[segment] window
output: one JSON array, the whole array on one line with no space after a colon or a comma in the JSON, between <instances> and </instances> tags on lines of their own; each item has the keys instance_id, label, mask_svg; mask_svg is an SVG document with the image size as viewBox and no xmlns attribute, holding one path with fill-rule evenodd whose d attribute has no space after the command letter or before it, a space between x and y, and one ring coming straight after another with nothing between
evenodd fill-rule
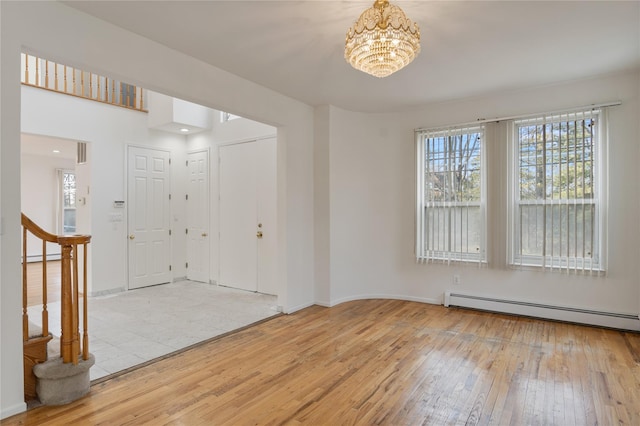
<instances>
[{"instance_id":1,"label":"window","mask_svg":"<svg viewBox=\"0 0 640 426\"><path fill-rule=\"evenodd\" d=\"M607 267L607 235L606 231L607 205L607 107L601 107L513 119L439 129L416 130L416 261L421 262L476 262L497 267L528 267L586 273L603 273Z\"/></svg>"},{"instance_id":2,"label":"window","mask_svg":"<svg viewBox=\"0 0 640 426\"><path fill-rule=\"evenodd\" d=\"M63 234L72 234L76 232L76 186L75 173L68 171L62 171L62 224Z\"/></svg>"},{"instance_id":3,"label":"window","mask_svg":"<svg viewBox=\"0 0 640 426\"><path fill-rule=\"evenodd\" d=\"M467 261L482 262L486 261L484 186L485 177L483 148L484 126L464 128L420 131L416 133L417 157L417 223L416 256L419 261Z\"/></svg>"},{"instance_id":4,"label":"window","mask_svg":"<svg viewBox=\"0 0 640 426\"><path fill-rule=\"evenodd\" d=\"M514 157L512 171L513 198L511 214L511 264L523 265L582 270L604 270L602 227L601 223L602 213L603 164L600 146L601 116L600 111L581 112L513 121L512 142Z\"/></svg>"}]
</instances>

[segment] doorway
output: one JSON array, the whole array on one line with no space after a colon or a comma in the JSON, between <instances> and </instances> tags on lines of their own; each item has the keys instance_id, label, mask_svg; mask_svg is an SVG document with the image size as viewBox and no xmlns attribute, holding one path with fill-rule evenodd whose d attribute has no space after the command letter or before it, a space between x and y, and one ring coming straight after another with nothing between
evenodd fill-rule
<instances>
[{"instance_id":1,"label":"doorway","mask_svg":"<svg viewBox=\"0 0 640 426\"><path fill-rule=\"evenodd\" d=\"M91 231L89 227L90 205L86 203L89 183L88 170L90 166L88 161L79 162L77 158L77 146L85 143L51 136L21 133L21 211L46 231L58 235L82 233L88 235ZM33 236L29 235L27 262L42 261L42 248ZM47 243L47 260L54 260L60 257L60 245Z\"/></svg>"}]
</instances>

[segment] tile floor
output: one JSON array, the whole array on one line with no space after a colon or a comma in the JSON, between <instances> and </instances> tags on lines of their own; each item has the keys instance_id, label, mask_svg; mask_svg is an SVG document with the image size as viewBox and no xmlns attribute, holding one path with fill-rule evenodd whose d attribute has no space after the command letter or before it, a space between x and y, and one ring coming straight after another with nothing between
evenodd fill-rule
<instances>
[{"instance_id":1,"label":"tile floor","mask_svg":"<svg viewBox=\"0 0 640 426\"><path fill-rule=\"evenodd\" d=\"M187 280L178 282L150 287L89 299L88 322L90 352L95 356L96 362L90 371L91 381L107 376L205 340L278 314L276 297ZM60 302L48 305L50 330L54 336L59 337L60 323ZM29 316L32 321L40 316L41 306L29 307ZM50 343L50 358L59 346L58 338Z\"/></svg>"}]
</instances>

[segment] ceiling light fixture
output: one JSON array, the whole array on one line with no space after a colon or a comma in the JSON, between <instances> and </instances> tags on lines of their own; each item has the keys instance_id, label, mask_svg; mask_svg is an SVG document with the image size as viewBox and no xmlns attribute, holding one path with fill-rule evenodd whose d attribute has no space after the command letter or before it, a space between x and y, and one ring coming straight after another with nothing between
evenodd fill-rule
<instances>
[{"instance_id":1,"label":"ceiling light fixture","mask_svg":"<svg viewBox=\"0 0 640 426\"><path fill-rule=\"evenodd\" d=\"M385 77L401 69L413 61L420 51L420 33L418 25L407 18L401 8L390 4L388 0L375 0L373 6L362 13L359 18L347 32L345 46L345 58L354 68L377 77Z\"/></svg>"},{"instance_id":2,"label":"ceiling light fixture","mask_svg":"<svg viewBox=\"0 0 640 426\"><path fill-rule=\"evenodd\" d=\"M181 128L180 131L184 133L190 132L189 131L189 129L187 128Z\"/></svg>"}]
</instances>

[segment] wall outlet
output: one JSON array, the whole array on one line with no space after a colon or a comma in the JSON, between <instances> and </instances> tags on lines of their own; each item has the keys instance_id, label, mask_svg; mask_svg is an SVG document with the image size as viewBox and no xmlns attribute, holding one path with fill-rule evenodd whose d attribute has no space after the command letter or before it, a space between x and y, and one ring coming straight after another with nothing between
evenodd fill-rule
<instances>
[{"instance_id":1,"label":"wall outlet","mask_svg":"<svg viewBox=\"0 0 640 426\"><path fill-rule=\"evenodd\" d=\"M456 285L462 284L461 283L461 276L459 274L455 274L454 276L453 274L453 284Z\"/></svg>"}]
</instances>

